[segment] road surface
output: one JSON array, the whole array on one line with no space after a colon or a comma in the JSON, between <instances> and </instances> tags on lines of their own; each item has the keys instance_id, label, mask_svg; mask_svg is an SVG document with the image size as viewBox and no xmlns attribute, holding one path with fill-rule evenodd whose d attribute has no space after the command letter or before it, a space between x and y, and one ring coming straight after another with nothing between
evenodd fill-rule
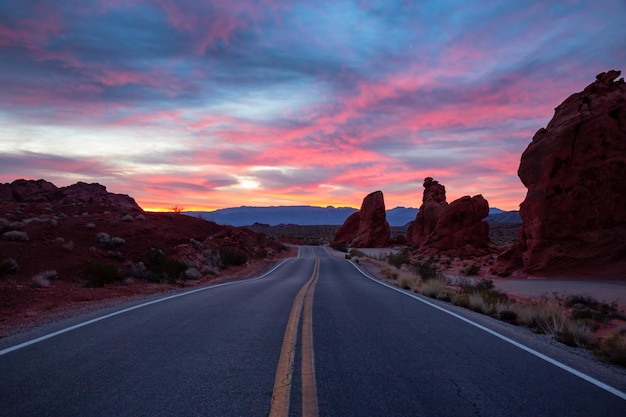
<instances>
[{"instance_id":1,"label":"road surface","mask_svg":"<svg viewBox=\"0 0 626 417\"><path fill-rule=\"evenodd\" d=\"M35 333L0 339L0 416L399 416L626 416L626 395L622 386L604 383L568 367L523 346L518 346L463 319L367 278L350 262L329 256L323 248L302 247L299 257L287 260L257 279L193 290L143 304L128 305L86 322L56 323Z\"/></svg>"}]
</instances>

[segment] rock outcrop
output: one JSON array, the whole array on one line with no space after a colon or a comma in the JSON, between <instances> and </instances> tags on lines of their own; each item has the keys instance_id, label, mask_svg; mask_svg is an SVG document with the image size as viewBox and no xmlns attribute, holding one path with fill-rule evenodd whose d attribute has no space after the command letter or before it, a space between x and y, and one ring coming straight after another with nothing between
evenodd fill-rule
<instances>
[{"instance_id":1,"label":"rock outcrop","mask_svg":"<svg viewBox=\"0 0 626 417\"><path fill-rule=\"evenodd\" d=\"M333 241L335 242L348 244L356 235L359 229L361 214L359 210L349 216L335 234Z\"/></svg>"},{"instance_id":2,"label":"rock outcrop","mask_svg":"<svg viewBox=\"0 0 626 417\"><path fill-rule=\"evenodd\" d=\"M349 216L334 237L334 241L344 243L351 247L383 247L390 241L390 227L386 219L386 215L383 192L379 191L375 191L364 198L360 211Z\"/></svg>"},{"instance_id":3,"label":"rock outcrop","mask_svg":"<svg viewBox=\"0 0 626 417\"><path fill-rule=\"evenodd\" d=\"M483 220L489 213L489 205L481 194L473 197L465 196L449 204L446 202L445 187L429 177L424 180L424 188L423 203L414 222L409 225L407 240L416 247L418 253L429 254L444 252L454 252L455 256L468 257L485 255L488 251L489 245L489 224Z\"/></svg>"},{"instance_id":4,"label":"rock outcrop","mask_svg":"<svg viewBox=\"0 0 626 417\"><path fill-rule=\"evenodd\" d=\"M44 180L28 180L20 179L10 183L4 184L0 184L0 202L71 204L77 203L110 205L115 206L122 210L131 211L142 211L141 207L137 204L133 198L127 195L121 194L116 194L108 192L105 187L97 183L89 184L81 182L65 187L58 188L53 184Z\"/></svg>"},{"instance_id":5,"label":"rock outcrop","mask_svg":"<svg viewBox=\"0 0 626 417\"><path fill-rule=\"evenodd\" d=\"M517 270L537 275L584 275L607 276L626 275L626 85L623 78L617 81L619 70L598 74L596 81L580 92L572 95L556 108L554 116L547 126L536 133L521 158L518 174L528 191L519 211L524 224L513 247L501 255L494 271L504 276Z\"/></svg>"},{"instance_id":6,"label":"rock outcrop","mask_svg":"<svg viewBox=\"0 0 626 417\"><path fill-rule=\"evenodd\" d=\"M426 177L423 184L424 188L422 203L414 222L410 223L407 233L407 240L416 246L420 246L434 230L438 220L447 209L448 205L446 198L446 191L444 186L430 177Z\"/></svg>"}]
</instances>

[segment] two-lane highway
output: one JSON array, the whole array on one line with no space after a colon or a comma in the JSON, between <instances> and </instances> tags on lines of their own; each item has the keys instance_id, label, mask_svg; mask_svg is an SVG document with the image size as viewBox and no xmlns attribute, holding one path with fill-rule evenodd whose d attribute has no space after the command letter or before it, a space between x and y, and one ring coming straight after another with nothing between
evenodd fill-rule
<instances>
[{"instance_id":1,"label":"two-lane highway","mask_svg":"<svg viewBox=\"0 0 626 417\"><path fill-rule=\"evenodd\" d=\"M298 258L288 260L260 278L185 293L99 320L41 340L14 346L12 337L0 340L0 416L302 416L624 416L626 400L461 320L365 277L351 262L330 257L323 248L302 247Z\"/></svg>"}]
</instances>

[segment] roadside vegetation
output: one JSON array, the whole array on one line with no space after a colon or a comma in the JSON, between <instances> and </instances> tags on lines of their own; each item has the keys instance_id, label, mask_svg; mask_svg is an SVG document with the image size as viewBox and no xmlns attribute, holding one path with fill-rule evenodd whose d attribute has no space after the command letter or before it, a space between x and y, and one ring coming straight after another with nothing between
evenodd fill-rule
<instances>
[{"instance_id":1,"label":"roadside vegetation","mask_svg":"<svg viewBox=\"0 0 626 417\"><path fill-rule=\"evenodd\" d=\"M575 295L563 297L556 293L551 296L545 295L539 298L523 299L515 299L496 289L492 279L469 278L478 272L475 264L469 265L464 272L467 277L454 279L444 277L439 268L438 260L434 258L420 258L412 261L406 252L398 252L393 254L388 254L377 259L369 258L368 260L378 265L381 275L399 288L462 307L514 325L525 327L536 333L545 335L568 346L585 348L594 352L600 359L610 363L626 367L626 325L618 329L611 335L601 339L597 337L595 332L598 328L614 319L626 321L626 314L618 309L617 302L605 302L586 295ZM359 251L352 251L347 256L357 263L367 256Z\"/></svg>"}]
</instances>

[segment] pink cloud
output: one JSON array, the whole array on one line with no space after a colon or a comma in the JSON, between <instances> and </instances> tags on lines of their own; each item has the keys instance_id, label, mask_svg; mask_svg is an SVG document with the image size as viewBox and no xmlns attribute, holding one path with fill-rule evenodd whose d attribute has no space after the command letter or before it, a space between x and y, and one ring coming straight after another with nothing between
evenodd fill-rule
<instances>
[{"instance_id":1,"label":"pink cloud","mask_svg":"<svg viewBox=\"0 0 626 417\"><path fill-rule=\"evenodd\" d=\"M272 13L269 9L273 7L272 2L261 2L253 0L240 0L236 2L219 2L207 7L202 7L196 2L181 2L159 1L161 7L165 10L169 24L180 31L191 34L192 48L195 54L202 55L208 49L213 48L218 41L228 44L236 30L248 28Z\"/></svg>"}]
</instances>

